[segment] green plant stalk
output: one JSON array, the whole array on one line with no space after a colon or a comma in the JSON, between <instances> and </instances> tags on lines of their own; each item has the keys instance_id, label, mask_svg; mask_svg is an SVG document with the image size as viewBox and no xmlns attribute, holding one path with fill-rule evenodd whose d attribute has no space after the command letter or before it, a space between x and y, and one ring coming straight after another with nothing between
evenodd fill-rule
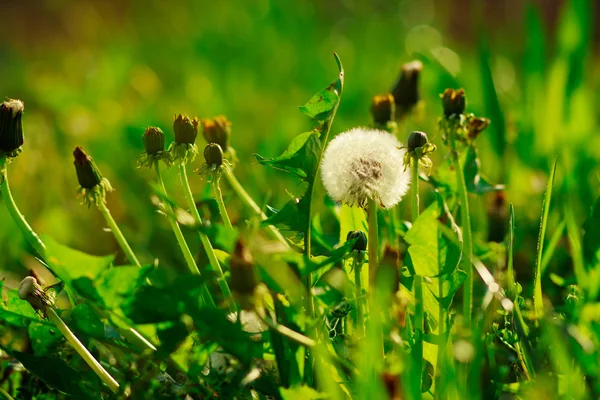
<instances>
[{"instance_id":1,"label":"green plant stalk","mask_svg":"<svg viewBox=\"0 0 600 400\"><path fill-rule=\"evenodd\" d=\"M39 237L33 230L19 210L10 190L8 178L7 159L5 156L0 159L0 189L7 208L12 218L15 222L24 236L40 257L44 258L46 250L46 247Z\"/></svg>"},{"instance_id":2,"label":"green plant stalk","mask_svg":"<svg viewBox=\"0 0 600 400\"><path fill-rule=\"evenodd\" d=\"M112 392L117 393L119 392L119 385L115 379L107 372L85 347L62 320L51 306L45 310L49 319L65 337L101 380L109 387Z\"/></svg>"},{"instance_id":3,"label":"green plant stalk","mask_svg":"<svg viewBox=\"0 0 600 400\"><path fill-rule=\"evenodd\" d=\"M413 351L413 369L415 374L413 379L418 379L418 385L420 391L422 382L422 367L423 353L424 319L423 296L423 292L422 277L418 275L415 275L414 280L415 304L415 324L414 328L416 336L416 342Z\"/></svg>"},{"instance_id":4,"label":"green plant stalk","mask_svg":"<svg viewBox=\"0 0 600 400\"><path fill-rule=\"evenodd\" d=\"M361 273L362 269L362 261L361 256L357 255L353 259L353 266L355 282L355 297L357 316L357 333L358 331L361 337L365 335L364 304L364 297L363 293Z\"/></svg>"},{"instance_id":5,"label":"green plant stalk","mask_svg":"<svg viewBox=\"0 0 600 400\"><path fill-rule=\"evenodd\" d=\"M208 237L203 232L199 232L199 236L204 249L208 257L211 267L218 275L218 282L221 290L226 300L227 300L230 311L237 312L236 304L231 291L226 280L222 269L219 263L213 248ZM198 225L202 225L202 219L196 206L187 175L186 167L184 163L180 163L179 166L180 177L188 205L195 220Z\"/></svg>"},{"instance_id":6,"label":"green plant stalk","mask_svg":"<svg viewBox=\"0 0 600 400\"><path fill-rule=\"evenodd\" d=\"M0 395L2 395L5 399L10 400L14 400L14 398L5 390L1 387L0 388Z\"/></svg>"},{"instance_id":7,"label":"green plant stalk","mask_svg":"<svg viewBox=\"0 0 600 400\"><path fill-rule=\"evenodd\" d=\"M507 282L508 295L511 301L516 301L516 287L514 271L513 249L514 243L514 208L512 202L510 205L509 240L508 247Z\"/></svg>"},{"instance_id":8,"label":"green plant stalk","mask_svg":"<svg viewBox=\"0 0 600 400\"><path fill-rule=\"evenodd\" d=\"M220 181L219 177L214 179L213 186L214 197L216 201L222 218L225 225L231 230L233 230L233 226L230 219L226 208L224 203L223 198L222 192L220 186Z\"/></svg>"},{"instance_id":9,"label":"green plant stalk","mask_svg":"<svg viewBox=\"0 0 600 400\"><path fill-rule=\"evenodd\" d=\"M369 277L369 288L374 288L375 280L375 276L378 266L378 248L379 244L378 235L377 206L376 200L368 198L367 218L368 222L368 235Z\"/></svg>"},{"instance_id":10,"label":"green plant stalk","mask_svg":"<svg viewBox=\"0 0 600 400\"><path fill-rule=\"evenodd\" d=\"M461 264L463 264L463 268L467 275L465 280L463 296L463 316L465 326L470 326L471 320L473 297L473 278L472 255L472 234L467 191L463 169L460 162L456 145L456 128L453 126L450 130L449 134L452 156L455 166L458 193L460 202L461 220L461 227L463 232L462 253Z\"/></svg>"},{"instance_id":11,"label":"green plant stalk","mask_svg":"<svg viewBox=\"0 0 600 400\"><path fill-rule=\"evenodd\" d=\"M412 213L412 221L414 224L419 215L419 187L418 183L419 177L419 168L418 157L414 154L412 157L412 180L411 195L412 203L411 207Z\"/></svg>"},{"instance_id":12,"label":"green plant stalk","mask_svg":"<svg viewBox=\"0 0 600 400\"><path fill-rule=\"evenodd\" d=\"M113 234L116 240L130 262L134 265L141 268L141 264L135 255L111 214L104 201L99 201L97 206L107 223Z\"/></svg>"},{"instance_id":13,"label":"green plant stalk","mask_svg":"<svg viewBox=\"0 0 600 400\"><path fill-rule=\"evenodd\" d=\"M224 175L229 185L232 189L247 207L260 216L263 221L267 219L266 214L262 210L254 201L239 182L233 173L230 168L226 168ZM269 232L273 238L278 240L288 248L290 247L287 241L279 231L272 225L267 226L267 232Z\"/></svg>"},{"instance_id":14,"label":"green plant stalk","mask_svg":"<svg viewBox=\"0 0 600 400\"><path fill-rule=\"evenodd\" d=\"M182 231L174 216L174 212L167 199L167 193L160 169L158 160L155 164L155 170L157 181L162 192L161 195L165 197L164 206L167 213L167 218L175 235L177 241L182 252L187 265L191 273L197 275L201 275L201 273L183 235ZM203 284L202 291L202 297L205 304L214 306L215 304L214 300L206 284Z\"/></svg>"}]
</instances>

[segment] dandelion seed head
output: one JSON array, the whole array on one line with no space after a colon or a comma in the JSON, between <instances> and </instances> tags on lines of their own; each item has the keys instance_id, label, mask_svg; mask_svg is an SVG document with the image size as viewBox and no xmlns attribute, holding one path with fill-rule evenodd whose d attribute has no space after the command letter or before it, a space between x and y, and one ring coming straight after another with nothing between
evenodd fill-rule
<instances>
[{"instance_id":1,"label":"dandelion seed head","mask_svg":"<svg viewBox=\"0 0 600 400\"><path fill-rule=\"evenodd\" d=\"M335 200L350 205L366 206L368 199L376 200L383 208L390 208L399 203L409 189L411 177L410 169L404 170L403 161L405 151L395 136L384 131L365 128L355 128L338 135L330 142L324 154L321 167L321 174L323 183L329 195Z\"/></svg>"}]
</instances>

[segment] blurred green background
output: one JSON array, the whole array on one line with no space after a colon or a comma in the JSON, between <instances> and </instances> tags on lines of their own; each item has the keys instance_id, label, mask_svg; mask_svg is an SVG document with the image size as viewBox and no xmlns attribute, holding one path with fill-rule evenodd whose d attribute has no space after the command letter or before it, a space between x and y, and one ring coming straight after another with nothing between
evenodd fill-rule
<instances>
[{"instance_id":1,"label":"blurred green background","mask_svg":"<svg viewBox=\"0 0 600 400\"><path fill-rule=\"evenodd\" d=\"M136 157L143 150L141 135L147 125L161 126L172 139L171 124L175 112L206 117L225 114L232 123L232 144L240 161L235 174L257 201L280 207L299 186L275 171L259 166L252 155L277 156L295 135L312 128L313 124L296 109L333 80L337 72L332 53L337 51L346 69L345 90L332 133L371 123L369 112L372 96L390 91L403 63L416 59L423 60L422 102L414 114L401 124L401 141L415 128L434 136L439 149L433 158L438 164L447 152L436 132L437 117L441 114L439 95L446 87L466 88L469 111L492 119L491 127L478 140L483 171L493 182L507 184L505 202L490 194L474 200L475 232L484 241L491 225L508 221L508 202L516 207L518 260L532 275L543 193L551 164L557 155L559 164L549 227L549 236L562 219L565 206L572 210L581 225L600 191L597 161L600 157L596 96L598 81L594 23L597 14L592 1L442 0L364 1L360 0L310 1L237 0L216 2L200 1L0 1L0 96L24 100L25 145L22 155L10 165L11 186L18 205L36 231L75 248L98 255L118 251L98 212L80 204L71 152L79 144L89 152L117 191L109 195L109 207L135 250L146 263L155 257L168 264L180 262L166 219L158 217L150 201L152 172L136 169ZM36 263L27 254L27 246L5 209L0 207L0 269L14 280ZM225 189L226 201L233 220L244 217L242 205ZM167 171L165 178L173 198L182 199L175 171ZM560 249L550 267L567 268L569 251ZM194 175L191 183L200 201L206 183ZM189 240L198 248L194 234Z\"/></svg>"}]
</instances>

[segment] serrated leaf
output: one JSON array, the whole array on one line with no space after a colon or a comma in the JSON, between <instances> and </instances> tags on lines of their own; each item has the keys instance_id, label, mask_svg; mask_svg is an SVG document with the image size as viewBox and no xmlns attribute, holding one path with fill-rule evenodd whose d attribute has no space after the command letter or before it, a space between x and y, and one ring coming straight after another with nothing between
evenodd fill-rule
<instances>
[{"instance_id":1,"label":"serrated leaf","mask_svg":"<svg viewBox=\"0 0 600 400\"><path fill-rule=\"evenodd\" d=\"M67 282L67 283L79 278L86 277L94 280L99 274L110 266L114 259L114 255L102 256L93 256L57 243L55 240L45 235L43 239L47 247L47 261L59 278Z\"/></svg>"},{"instance_id":2,"label":"serrated leaf","mask_svg":"<svg viewBox=\"0 0 600 400\"><path fill-rule=\"evenodd\" d=\"M263 225L280 225L291 231L301 232L305 231L308 223L309 205L309 201L306 195L300 198L295 198L287 202L282 209L262 222Z\"/></svg>"},{"instance_id":3,"label":"serrated leaf","mask_svg":"<svg viewBox=\"0 0 600 400\"><path fill-rule=\"evenodd\" d=\"M312 181L314 180L319 158L321 152L320 133L315 131L300 134L293 139L286 150L281 156L274 158L265 158L257 154L253 154L260 164L269 166L273 168L289 172L295 175L302 180Z\"/></svg>"},{"instance_id":4,"label":"serrated leaf","mask_svg":"<svg viewBox=\"0 0 600 400\"><path fill-rule=\"evenodd\" d=\"M332 118L339 103L343 89L344 73L343 67L338 56L334 53L335 58L339 69L339 75L337 80L324 89L315 94L304 106L299 107L300 111L311 118L323 122L327 121Z\"/></svg>"}]
</instances>

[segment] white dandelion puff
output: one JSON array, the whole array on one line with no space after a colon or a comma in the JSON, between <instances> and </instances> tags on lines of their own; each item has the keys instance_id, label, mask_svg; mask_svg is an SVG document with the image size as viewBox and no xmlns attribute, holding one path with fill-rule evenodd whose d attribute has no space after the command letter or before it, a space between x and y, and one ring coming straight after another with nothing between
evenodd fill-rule
<instances>
[{"instance_id":1,"label":"white dandelion puff","mask_svg":"<svg viewBox=\"0 0 600 400\"><path fill-rule=\"evenodd\" d=\"M382 208L390 208L399 203L408 190L410 185L411 177L410 168L404 169L403 162L405 151L395 136L384 131L365 128L354 128L346 132L338 134L329 144L324 154L321 166L321 175L324 186L330 196L335 200L352 206L357 205L365 208L369 199L375 200Z\"/></svg>"}]
</instances>

